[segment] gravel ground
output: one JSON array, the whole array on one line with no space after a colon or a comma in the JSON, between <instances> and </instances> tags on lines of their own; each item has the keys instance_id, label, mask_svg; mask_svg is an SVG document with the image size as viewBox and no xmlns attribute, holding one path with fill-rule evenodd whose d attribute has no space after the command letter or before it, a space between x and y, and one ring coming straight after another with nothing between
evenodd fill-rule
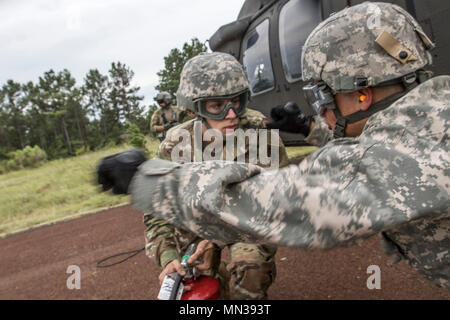
<instances>
[{"instance_id":1,"label":"gravel ground","mask_svg":"<svg viewBox=\"0 0 450 320\"><path fill-rule=\"evenodd\" d=\"M0 299L138 299L155 300L159 289L157 277L160 269L142 252L125 262L109 268L97 268L95 263L104 258L121 252L143 248L144 244L144 229L141 212L129 206L123 206L72 220L31 230L0 239ZM277 276L276 281L269 290L269 300L292 300L315 299L323 300L348 299L376 299L450 299L450 292L433 285L404 263L389 266L376 237L372 237L358 246L350 248L341 248L325 251L315 251L280 247L276 255L277 267ZM381 270L381 289L368 289L366 284L369 276L366 269L371 265L378 265ZM67 270L70 265L79 266L81 273L81 288L70 290L66 284L69 277Z\"/></svg>"}]
</instances>

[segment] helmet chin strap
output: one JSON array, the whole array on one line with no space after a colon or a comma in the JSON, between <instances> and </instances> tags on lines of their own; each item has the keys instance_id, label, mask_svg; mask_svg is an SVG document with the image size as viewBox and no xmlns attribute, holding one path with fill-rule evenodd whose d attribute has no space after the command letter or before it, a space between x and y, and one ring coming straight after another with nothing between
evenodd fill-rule
<instances>
[{"instance_id":1,"label":"helmet chin strap","mask_svg":"<svg viewBox=\"0 0 450 320\"><path fill-rule=\"evenodd\" d=\"M333 134L335 138L341 138L345 136L345 130L348 125L369 117L377 112L387 108L394 102L403 96L408 92L403 90L403 92L397 93L390 96L389 97L371 105L368 110L360 110L348 115L343 116L337 107L333 111L337 119L335 128Z\"/></svg>"},{"instance_id":2,"label":"helmet chin strap","mask_svg":"<svg viewBox=\"0 0 450 320\"><path fill-rule=\"evenodd\" d=\"M345 116L342 115L337 106L333 111L337 119L335 128L333 132L334 138L340 138L345 137L345 130L348 124L351 124L369 117L374 114L386 108L423 82L427 80L431 77L431 74L422 70L418 70L399 79L387 82L379 86L384 86L398 83L402 83L405 89L404 91L392 95L371 105L368 110L360 110Z\"/></svg>"}]
</instances>

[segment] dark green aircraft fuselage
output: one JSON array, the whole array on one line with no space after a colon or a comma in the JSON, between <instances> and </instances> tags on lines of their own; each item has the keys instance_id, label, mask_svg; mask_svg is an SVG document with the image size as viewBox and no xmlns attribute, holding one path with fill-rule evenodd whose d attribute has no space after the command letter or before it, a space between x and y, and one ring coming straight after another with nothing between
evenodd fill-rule
<instances>
[{"instance_id":1,"label":"dark green aircraft fuselage","mask_svg":"<svg viewBox=\"0 0 450 320\"><path fill-rule=\"evenodd\" d=\"M209 40L210 50L229 53L236 57L243 65L249 81L252 93L252 97L249 107L259 110L269 117L271 108L289 101L295 101L306 115L313 114L312 110L305 102L302 91L301 69L300 60L302 46L310 32L322 21L328 17L331 13L339 11L348 6L359 4L364 1L339 0L246 0L243 5L236 21L230 23L219 28ZM435 75L450 74L450 38L448 30L450 30L450 0L395 0L393 1L382 1L396 4L404 8L417 19L427 34L437 46L433 51L433 64L431 68ZM280 132L286 145L299 145L304 144L302 135Z\"/></svg>"}]
</instances>

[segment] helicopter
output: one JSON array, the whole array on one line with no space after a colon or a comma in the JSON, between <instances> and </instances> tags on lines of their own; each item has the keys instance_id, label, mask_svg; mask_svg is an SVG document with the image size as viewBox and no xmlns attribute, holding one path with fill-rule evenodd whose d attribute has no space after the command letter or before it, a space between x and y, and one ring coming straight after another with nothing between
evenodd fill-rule
<instances>
[{"instance_id":1,"label":"helicopter","mask_svg":"<svg viewBox=\"0 0 450 320\"><path fill-rule=\"evenodd\" d=\"M245 0L236 20L219 28L209 39L210 50L228 53L240 61L243 66L250 84L251 98L249 107L258 110L269 118L271 108L294 100L305 115L315 114L304 98L302 88L304 84L301 73L301 56L302 46L313 29L333 13L341 10L348 6L360 4L365 1L349 0ZM420 24L426 33L437 46L432 52L433 58L433 64L429 69L436 75L450 74L450 37L447 32L449 24L447 16L450 16L450 0L394 0L392 1L381 1L399 5L410 13ZM305 145L304 136L280 131L280 135L285 145Z\"/></svg>"}]
</instances>

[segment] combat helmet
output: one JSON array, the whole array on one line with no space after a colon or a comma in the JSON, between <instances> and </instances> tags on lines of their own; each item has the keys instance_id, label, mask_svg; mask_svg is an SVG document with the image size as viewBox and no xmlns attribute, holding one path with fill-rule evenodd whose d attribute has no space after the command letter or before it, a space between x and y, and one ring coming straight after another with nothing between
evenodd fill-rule
<instances>
[{"instance_id":1,"label":"combat helmet","mask_svg":"<svg viewBox=\"0 0 450 320\"><path fill-rule=\"evenodd\" d=\"M180 83L177 92L177 102L179 106L199 115L200 117L218 120L223 119L230 108L232 108L238 116L242 115L245 111L249 101L250 93L248 81L241 65L234 57L228 54L219 52L202 53L188 60L184 66L180 76ZM221 99L232 99L239 97L240 100L239 107L235 110L230 102L222 111L215 113L211 113L206 110L205 103L208 100Z\"/></svg>"},{"instance_id":2,"label":"combat helmet","mask_svg":"<svg viewBox=\"0 0 450 320\"><path fill-rule=\"evenodd\" d=\"M161 102L165 102L167 106L170 106L172 102L172 98L169 92L164 91L157 94L155 98L154 96L154 101L158 102L159 105Z\"/></svg>"},{"instance_id":3,"label":"combat helmet","mask_svg":"<svg viewBox=\"0 0 450 320\"><path fill-rule=\"evenodd\" d=\"M305 97L319 115L326 109L332 109L337 116L337 124L334 137L342 137L346 124L355 122L365 118L387 107L400 97L431 76L430 72L426 72L421 69L432 63L432 58L429 52L434 46L421 27L410 14L400 7L389 3L366 2L350 7L332 15L316 27L308 37L303 47L301 56L303 80L314 82L304 87ZM405 86L405 91L373 104L367 111L358 111L344 118L334 104L334 94L342 92L352 92L364 88L396 84L401 83Z\"/></svg>"}]
</instances>

